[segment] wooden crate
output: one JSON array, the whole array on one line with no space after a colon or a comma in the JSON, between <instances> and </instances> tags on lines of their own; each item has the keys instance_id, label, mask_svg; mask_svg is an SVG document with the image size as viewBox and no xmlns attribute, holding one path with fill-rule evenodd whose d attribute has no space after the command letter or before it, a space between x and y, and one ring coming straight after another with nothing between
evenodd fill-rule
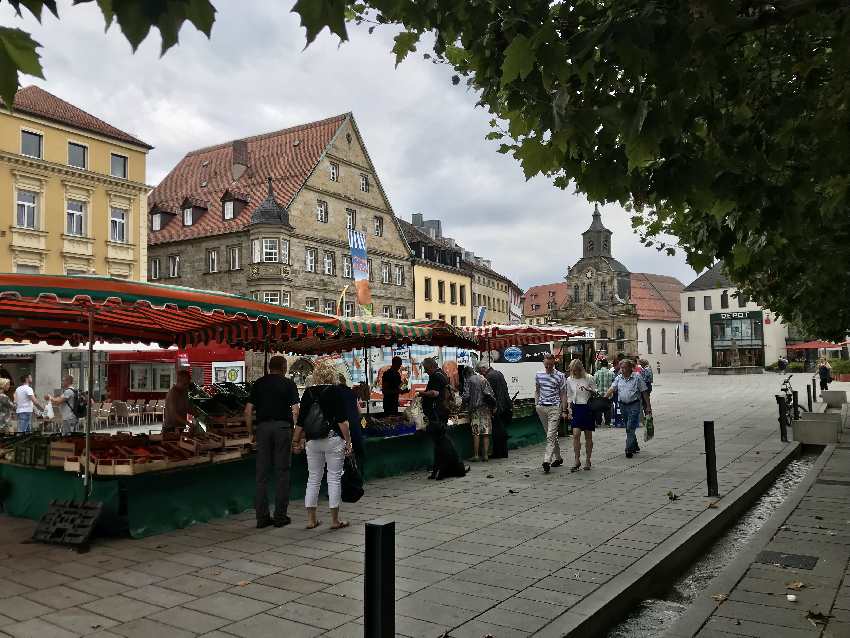
<instances>
[{"instance_id":1,"label":"wooden crate","mask_svg":"<svg viewBox=\"0 0 850 638\"><path fill-rule=\"evenodd\" d=\"M77 445L72 441L52 441L49 446L49 458L48 465L51 467L64 467L65 460L69 457L78 456Z\"/></svg>"}]
</instances>

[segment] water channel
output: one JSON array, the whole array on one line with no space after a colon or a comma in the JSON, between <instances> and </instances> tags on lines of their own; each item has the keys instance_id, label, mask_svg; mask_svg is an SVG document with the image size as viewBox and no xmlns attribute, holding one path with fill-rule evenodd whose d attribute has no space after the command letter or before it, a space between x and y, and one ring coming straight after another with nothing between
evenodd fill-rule
<instances>
[{"instance_id":1,"label":"water channel","mask_svg":"<svg viewBox=\"0 0 850 638\"><path fill-rule=\"evenodd\" d=\"M791 461L773 484L742 517L713 544L706 553L677 578L671 589L657 598L647 598L607 634L611 638L656 638L662 636L677 619L683 614L699 593L705 590L713 579L726 567L763 524L806 476L820 453L819 449L806 450L800 457Z\"/></svg>"}]
</instances>

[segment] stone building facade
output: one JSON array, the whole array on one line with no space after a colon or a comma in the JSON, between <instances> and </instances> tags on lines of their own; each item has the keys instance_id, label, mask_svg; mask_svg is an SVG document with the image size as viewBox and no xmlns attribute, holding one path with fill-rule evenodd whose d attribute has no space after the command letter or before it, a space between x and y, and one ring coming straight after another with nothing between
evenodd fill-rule
<instances>
[{"instance_id":1,"label":"stone building facade","mask_svg":"<svg viewBox=\"0 0 850 638\"><path fill-rule=\"evenodd\" d=\"M633 273L612 255L612 233L602 222L600 213L597 206L593 213L591 226L582 234L582 258L569 268L564 283L532 288L526 295L526 312L529 319L542 317L551 322L592 327L595 331L595 349L612 357L616 354L638 355L660 363L666 369L682 369L681 358L676 347L676 338L680 316L678 296L684 285L673 277L647 273ZM529 299L534 294L541 295L541 300ZM548 294L547 300L542 298L544 291Z\"/></svg>"},{"instance_id":2,"label":"stone building facade","mask_svg":"<svg viewBox=\"0 0 850 638\"><path fill-rule=\"evenodd\" d=\"M355 297L348 230L359 230L366 235L373 313L400 318L414 317L413 276L410 251L363 142L352 113L194 151L187 154L150 195L149 279L242 294L270 303L307 310L350 316L365 314Z\"/></svg>"}]
</instances>

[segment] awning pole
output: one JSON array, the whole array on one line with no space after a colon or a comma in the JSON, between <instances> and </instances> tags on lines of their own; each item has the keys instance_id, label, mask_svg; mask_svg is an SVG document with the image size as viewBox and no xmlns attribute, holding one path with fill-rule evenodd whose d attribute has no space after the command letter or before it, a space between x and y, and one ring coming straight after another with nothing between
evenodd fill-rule
<instances>
[{"instance_id":1,"label":"awning pole","mask_svg":"<svg viewBox=\"0 0 850 638\"><path fill-rule=\"evenodd\" d=\"M490 339L488 335L486 345L487 343L488 358L488 362L491 366L492 364L492 358L490 346Z\"/></svg>"},{"instance_id":2,"label":"awning pole","mask_svg":"<svg viewBox=\"0 0 850 638\"><path fill-rule=\"evenodd\" d=\"M269 348L269 338L267 337L265 341L264 352L264 375L268 375L268 370Z\"/></svg>"},{"instance_id":3,"label":"awning pole","mask_svg":"<svg viewBox=\"0 0 850 638\"><path fill-rule=\"evenodd\" d=\"M369 360L370 358L370 348L365 344L368 343L364 341L364 364L367 388L366 411L369 416L371 412L371 389L370 366Z\"/></svg>"},{"instance_id":4,"label":"awning pole","mask_svg":"<svg viewBox=\"0 0 850 638\"><path fill-rule=\"evenodd\" d=\"M88 391L85 433L84 483L84 500L88 500L91 495L92 487L92 481L90 471L90 443L91 435L93 396L94 383L93 379L94 375L94 335L93 324L94 310L90 307L88 319Z\"/></svg>"}]
</instances>

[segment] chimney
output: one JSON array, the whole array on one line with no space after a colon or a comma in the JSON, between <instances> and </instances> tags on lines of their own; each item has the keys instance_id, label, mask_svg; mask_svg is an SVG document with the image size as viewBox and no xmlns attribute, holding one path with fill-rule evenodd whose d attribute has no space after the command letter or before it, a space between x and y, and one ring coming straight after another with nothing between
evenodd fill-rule
<instances>
[{"instance_id":1,"label":"chimney","mask_svg":"<svg viewBox=\"0 0 850 638\"><path fill-rule=\"evenodd\" d=\"M490 269L492 269L492 264L491 260L487 259L482 259L481 261L484 266Z\"/></svg>"},{"instance_id":2,"label":"chimney","mask_svg":"<svg viewBox=\"0 0 850 638\"><path fill-rule=\"evenodd\" d=\"M231 174L234 181L239 180L249 167L249 158L247 140L236 140L232 142L232 157Z\"/></svg>"},{"instance_id":3,"label":"chimney","mask_svg":"<svg viewBox=\"0 0 850 638\"><path fill-rule=\"evenodd\" d=\"M412 225L418 227L422 227L424 222L422 213L412 213Z\"/></svg>"}]
</instances>

